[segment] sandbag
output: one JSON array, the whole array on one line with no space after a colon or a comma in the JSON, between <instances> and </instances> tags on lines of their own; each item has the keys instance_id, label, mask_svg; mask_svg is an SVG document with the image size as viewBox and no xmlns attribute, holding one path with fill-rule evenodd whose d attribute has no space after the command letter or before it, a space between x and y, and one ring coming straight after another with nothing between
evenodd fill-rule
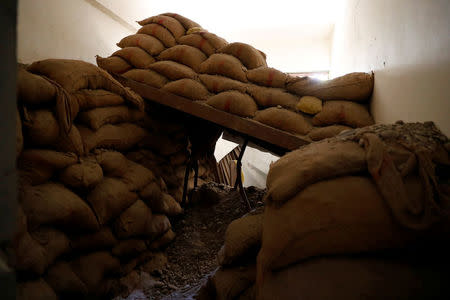
<instances>
[{"instance_id":1,"label":"sandbag","mask_svg":"<svg viewBox=\"0 0 450 300\"><path fill-rule=\"evenodd\" d=\"M122 58L128 62L128 63L136 68L145 69L147 69L155 60L153 57L144 50L138 47L126 47L116 51L111 55L113 56L117 56Z\"/></svg>"},{"instance_id":2,"label":"sandbag","mask_svg":"<svg viewBox=\"0 0 450 300\"><path fill-rule=\"evenodd\" d=\"M226 54L213 54L199 66L199 73L204 73L212 75L220 75L243 82L247 82L246 69L242 63L236 58L230 55Z\"/></svg>"},{"instance_id":3,"label":"sandbag","mask_svg":"<svg viewBox=\"0 0 450 300\"><path fill-rule=\"evenodd\" d=\"M160 53L157 60L169 60L177 62L188 66L197 72L201 63L207 59L206 55L200 50L194 47L187 45L178 45L167 49Z\"/></svg>"},{"instance_id":4,"label":"sandbag","mask_svg":"<svg viewBox=\"0 0 450 300\"><path fill-rule=\"evenodd\" d=\"M356 73L350 73L340 77L325 81L309 77L299 77L291 79L286 87L289 91L301 96L314 96L324 100L345 100L361 102L367 102L369 99L372 93L374 82L374 78L373 74L354 72Z\"/></svg>"},{"instance_id":5,"label":"sandbag","mask_svg":"<svg viewBox=\"0 0 450 300\"><path fill-rule=\"evenodd\" d=\"M151 170L141 165L130 160L127 160L127 168L125 173L121 177L122 180L127 186L130 191L137 191L142 189L150 183L156 179L155 176Z\"/></svg>"},{"instance_id":6,"label":"sandbag","mask_svg":"<svg viewBox=\"0 0 450 300\"><path fill-rule=\"evenodd\" d=\"M183 45L188 45L196 48L200 50L208 56L208 57L215 53L216 49L210 44L206 38L201 35L197 33L191 33L181 37L178 42Z\"/></svg>"},{"instance_id":7,"label":"sandbag","mask_svg":"<svg viewBox=\"0 0 450 300\"><path fill-rule=\"evenodd\" d=\"M249 81L259 85L270 87L279 88L285 88L287 78L286 74L276 69L264 66L264 67L255 68L250 70L250 67L247 73L247 78Z\"/></svg>"},{"instance_id":8,"label":"sandbag","mask_svg":"<svg viewBox=\"0 0 450 300\"><path fill-rule=\"evenodd\" d=\"M117 239L114 236L110 228L104 225L99 231L92 233L81 235L71 237L71 241L70 242L71 248L77 251L85 251L90 252L100 250L109 249L118 243Z\"/></svg>"},{"instance_id":9,"label":"sandbag","mask_svg":"<svg viewBox=\"0 0 450 300\"><path fill-rule=\"evenodd\" d=\"M127 238L139 236L145 236L150 230L151 221L152 217L152 212L146 204L142 200L138 200L128 208L115 220L114 225L114 231L117 237L122 239Z\"/></svg>"},{"instance_id":10,"label":"sandbag","mask_svg":"<svg viewBox=\"0 0 450 300\"><path fill-rule=\"evenodd\" d=\"M87 200L91 205L97 217L100 224L103 225L107 223L111 219L119 215L123 211L134 203L137 199L137 195L129 190L127 185L119 179L111 178L105 178L87 195Z\"/></svg>"},{"instance_id":11,"label":"sandbag","mask_svg":"<svg viewBox=\"0 0 450 300\"><path fill-rule=\"evenodd\" d=\"M75 295L82 296L86 296L88 292L86 285L82 282L80 278L73 272L72 268L68 262L60 261L51 266L47 272L45 279L48 284L52 287L54 291L60 295L74 296Z\"/></svg>"},{"instance_id":12,"label":"sandbag","mask_svg":"<svg viewBox=\"0 0 450 300\"><path fill-rule=\"evenodd\" d=\"M170 228L166 233L165 233L159 238L151 242L148 246L149 249L152 250L156 250L161 249L166 246L170 243L175 239L176 235Z\"/></svg>"},{"instance_id":13,"label":"sandbag","mask_svg":"<svg viewBox=\"0 0 450 300\"><path fill-rule=\"evenodd\" d=\"M253 97L255 101L259 106L266 107L272 107L280 105L281 107L295 111L296 110L296 106L299 100L299 97L290 93L283 89L275 88L262 87L254 85L248 85L247 89L247 93Z\"/></svg>"},{"instance_id":14,"label":"sandbag","mask_svg":"<svg viewBox=\"0 0 450 300\"><path fill-rule=\"evenodd\" d=\"M29 229L38 225L45 224L57 225L72 230L76 229L94 231L99 229L99 224L94 214L88 205L78 196L60 184L49 182L41 185L24 187L20 194L22 207L28 219Z\"/></svg>"},{"instance_id":15,"label":"sandbag","mask_svg":"<svg viewBox=\"0 0 450 300\"><path fill-rule=\"evenodd\" d=\"M184 27L187 30L194 27L201 27L199 24L181 15L174 13L165 13L161 15L164 15L169 16L179 21Z\"/></svg>"},{"instance_id":16,"label":"sandbag","mask_svg":"<svg viewBox=\"0 0 450 300\"><path fill-rule=\"evenodd\" d=\"M281 108L274 107L256 112L254 119L255 120L270 126L286 131L302 135L306 135L312 128L311 124L300 114Z\"/></svg>"},{"instance_id":17,"label":"sandbag","mask_svg":"<svg viewBox=\"0 0 450 300\"><path fill-rule=\"evenodd\" d=\"M145 26L145 25L153 23L161 25L165 27L175 38L176 39L178 39L185 34L185 29L181 23L176 19L170 16L164 15L156 15L158 16L153 16L151 17L138 22L141 26Z\"/></svg>"},{"instance_id":18,"label":"sandbag","mask_svg":"<svg viewBox=\"0 0 450 300\"><path fill-rule=\"evenodd\" d=\"M163 26L158 24L152 23L145 25L139 29L137 33L140 34L145 34L153 36L159 40L165 47L169 48L174 46L177 44L175 38L171 32Z\"/></svg>"},{"instance_id":19,"label":"sandbag","mask_svg":"<svg viewBox=\"0 0 450 300\"><path fill-rule=\"evenodd\" d=\"M17 67L17 98L21 101L28 105L34 105L49 104L55 102L56 92L56 87L49 81L43 77L31 73L27 71L22 67Z\"/></svg>"},{"instance_id":20,"label":"sandbag","mask_svg":"<svg viewBox=\"0 0 450 300\"><path fill-rule=\"evenodd\" d=\"M186 152L188 151L181 151L179 152L174 154L169 158L170 162L171 165L176 166L186 163L189 157L189 153Z\"/></svg>"},{"instance_id":21,"label":"sandbag","mask_svg":"<svg viewBox=\"0 0 450 300\"><path fill-rule=\"evenodd\" d=\"M226 91L228 92L223 92L209 98L206 103L216 108L239 116L246 117L253 117L257 110L257 106L253 98L248 95L235 91Z\"/></svg>"},{"instance_id":22,"label":"sandbag","mask_svg":"<svg viewBox=\"0 0 450 300\"><path fill-rule=\"evenodd\" d=\"M98 66L100 68L113 73L120 74L121 74L131 69L132 69L132 65L125 59L121 57L117 56L112 56L104 58L98 55L96 55L96 62Z\"/></svg>"},{"instance_id":23,"label":"sandbag","mask_svg":"<svg viewBox=\"0 0 450 300\"><path fill-rule=\"evenodd\" d=\"M147 148L152 150L158 153L163 156L169 156L173 154L178 152L186 147L186 144L182 143L178 143L165 134L163 135L155 133L148 138L144 139L139 142L139 148Z\"/></svg>"},{"instance_id":24,"label":"sandbag","mask_svg":"<svg viewBox=\"0 0 450 300\"><path fill-rule=\"evenodd\" d=\"M131 123L122 123L117 125L107 124L100 127L97 131L93 131L88 128L83 126L79 126L79 130L84 144L84 148L87 153L96 148L108 148L121 151L125 151L130 149L136 145L136 144L149 134L142 128Z\"/></svg>"},{"instance_id":25,"label":"sandbag","mask_svg":"<svg viewBox=\"0 0 450 300\"><path fill-rule=\"evenodd\" d=\"M161 88L168 82L168 79L162 75L156 72L151 70L137 69L132 69L122 74L122 76L136 81L142 83L152 86L152 87Z\"/></svg>"},{"instance_id":26,"label":"sandbag","mask_svg":"<svg viewBox=\"0 0 450 300\"><path fill-rule=\"evenodd\" d=\"M162 52L165 48L160 40L150 35L144 34L134 34L128 36L124 38L118 43L116 45L121 48L130 47L139 47L144 50L152 56L157 55Z\"/></svg>"},{"instance_id":27,"label":"sandbag","mask_svg":"<svg viewBox=\"0 0 450 300\"><path fill-rule=\"evenodd\" d=\"M156 183L152 183L143 189L140 194L152 210L152 212L157 213L164 214L170 216L174 216L182 213L183 211L179 203L170 195L165 192L162 192L160 187Z\"/></svg>"},{"instance_id":28,"label":"sandbag","mask_svg":"<svg viewBox=\"0 0 450 300\"><path fill-rule=\"evenodd\" d=\"M208 91L204 85L199 82L195 80L185 78L183 79L177 80L166 84L162 89L171 93L193 100L203 100L207 99L210 95Z\"/></svg>"},{"instance_id":29,"label":"sandbag","mask_svg":"<svg viewBox=\"0 0 450 300\"><path fill-rule=\"evenodd\" d=\"M353 128L347 126L341 125L329 125L331 126L321 127L315 127L309 132L308 136L314 141L318 141L326 138L330 138L335 136L339 134L339 133L343 131L352 129Z\"/></svg>"},{"instance_id":30,"label":"sandbag","mask_svg":"<svg viewBox=\"0 0 450 300\"><path fill-rule=\"evenodd\" d=\"M58 178L60 182L72 188L79 189L88 189L93 187L100 182L103 178L103 172L101 166L94 160L87 159L83 159L80 163L74 164L66 168L60 173Z\"/></svg>"},{"instance_id":31,"label":"sandbag","mask_svg":"<svg viewBox=\"0 0 450 300\"><path fill-rule=\"evenodd\" d=\"M35 280L23 282L18 282L16 290L17 291L16 298L18 300L57 300L58 297L53 290L47 283L46 281L41 278Z\"/></svg>"},{"instance_id":32,"label":"sandbag","mask_svg":"<svg viewBox=\"0 0 450 300\"><path fill-rule=\"evenodd\" d=\"M217 53L223 53L232 55L240 60L245 67L250 70L261 67L268 67L265 59L261 53L251 45L245 43L235 42L236 43L231 43L217 50Z\"/></svg>"},{"instance_id":33,"label":"sandbag","mask_svg":"<svg viewBox=\"0 0 450 300\"><path fill-rule=\"evenodd\" d=\"M99 89L93 90L86 89L82 89L72 94L77 100L80 108L80 111L84 111L99 107L114 106L124 104L125 100L121 96L106 90Z\"/></svg>"},{"instance_id":34,"label":"sandbag","mask_svg":"<svg viewBox=\"0 0 450 300\"><path fill-rule=\"evenodd\" d=\"M171 61L160 61L153 64L148 68L166 77L171 80L178 80L184 78L195 79L197 76L196 72L189 67L179 63Z\"/></svg>"},{"instance_id":35,"label":"sandbag","mask_svg":"<svg viewBox=\"0 0 450 300\"><path fill-rule=\"evenodd\" d=\"M315 114L319 113L322 109L322 102L319 98L311 96L305 96L301 97L297 105L297 109L305 113L314 115Z\"/></svg>"},{"instance_id":36,"label":"sandbag","mask_svg":"<svg viewBox=\"0 0 450 300\"><path fill-rule=\"evenodd\" d=\"M171 229L171 224L167 216L160 214L153 214L151 220L150 225L147 229L146 236L148 236L150 240L153 239L160 237L170 229Z\"/></svg>"},{"instance_id":37,"label":"sandbag","mask_svg":"<svg viewBox=\"0 0 450 300\"><path fill-rule=\"evenodd\" d=\"M135 257L141 253L147 250L147 246L145 242L145 240L137 239L127 239L121 241L112 249L112 253L113 255L121 258L126 257Z\"/></svg>"},{"instance_id":38,"label":"sandbag","mask_svg":"<svg viewBox=\"0 0 450 300\"><path fill-rule=\"evenodd\" d=\"M97 161L101 166L104 174L108 176L115 177L121 177L127 171L128 167L128 161L126 157L120 152L101 149L95 149L94 153L96 157Z\"/></svg>"},{"instance_id":39,"label":"sandbag","mask_svg":"<svg viewBox=\"0 0 450 300\"><path fill-rule=\"evenodd\" d=\"M232 299L237 299L240 294L242 293L254 283L256 270L254 265L250 266L230 268L225 269L223 268L219 268L210 279L211 280L211 284L215 292L215 299L219 300Z\"/></svg>"},{"instance_id":40,"label":"sandbag","mask_svg":"<svg viewBox=\"0 0 450 300\"><path fill-rule=\"evenodd\" d=\"M24 142L22 130L22 123L20 115L18 110L16 108L16 157L17 159L20 155L23 149L23 142Z\"/></svg>"},{"instance_id":41,"label":"sandbag","mask_svg":"<svg viewBox=\"0 0 450 300\"><path fill-rule=\"evenodd\" d=\"M225 47L228 43L226 40L220 37L213 33L209 32L205 30L202 30L196 33L197 34L201 36L208 41L208 43L216 50Z\"/></svg>"},{"instance_id":42,"label":"sandbag","mask_svg":"<svg viewBox=\"0 0 450 300\"><path fill-rule=\"evenodd\" d=\"M339 124L347 125L353 127L361 127L368 126L374 124L374 121L372 117L364 106L360 104L348 101L327 101L324 105L322 111L316 115L314 117L312 121L313 125L320 126L328 125Z\"/></svg>"},{"instance_id":43,"label":"sandbag","mask_svg":"<svg viewBox=\"0 0 450 300\"><path fill-rule=\"evenodd\" d=\"M122 105L120 106L95 108L88 111L82 112L78 115L79 122L90 127L93 130L98 130L102 126L106 124L113 124L125 122L129 122L131 123L136 122L141 119L145 116L145 112L144 112Z\"/></svg>"},{"instance_id":44,"label":"sandbag","mask_svg":"<svg viewBox=\"0 0 450 300\"><path fill-rule=\"evenodd\" d=\"M222 76L217 75L199 74L199 78L209 91L213 93L218 93L231 90L235 90L245 94L247 85L239 81L235 80Z\"/></svg>"}]
</instances>

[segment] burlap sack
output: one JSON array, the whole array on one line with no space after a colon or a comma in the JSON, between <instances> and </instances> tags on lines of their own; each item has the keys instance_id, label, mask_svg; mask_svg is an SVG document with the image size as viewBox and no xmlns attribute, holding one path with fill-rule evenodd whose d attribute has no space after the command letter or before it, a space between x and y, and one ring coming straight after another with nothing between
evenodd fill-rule
<instances>
[{"instance_id":1,"label":"burlap sack","mask_svg":"<svg viewBox=\"0 0 450 300\"><path fill-rule=\"evenodd\" d=\"M250 68L247 73L247 78L249 81L259 85L270 87L279 88L285 88L287 78L286 74L276 69L264 66L250 70Z\"/></svg>"},{"instance_id":2,"label":"burlap sack","mask_svg":"<svg viewBox=\"0 0 450 300\"><path fill-rule=\"evenodd\" d=\"M114 236L110 228L105 226L98 231L93 233L81 235L73 236L71 238L70 244L71 248L77 251L84 252L84 251L89 252L100 250L110 249L119 242L117 240Z\"/></svg>"},{"instance_id":3,"label":"burlap sack","mask_svg":"<svg viewBox=\"0 0 450 300\"><path fill-rule=\"evenodd\" d=\"M148 236L150 240L160 237L170 229L171 229L171 224L167 216L160 214L153 214L151 220L150 225L146 230L146 236Z\"/></svg>"},{"instance_id":4,"label":"burlap sack","mask_svg":"<svg viewBox=\"0 0 450 300\"><path fill-rule=\"evenodd\" d=\"M216 50L217 50L226 46L228 43L226 40L220 37L213 33L211 33L205 30L195 33L201 36L208 41L209 44Z\"/></svg>"},{"instance_id":5,"label":"burlap sack","mask_svg":"<svg viewBox=\"0 0 450 300\"><path fill-rule=\"evenodd\" d=\"M162 89L171 93L193 100L205 100L211 95L203 84L195 80L185 78L179 80L170 82L165 85Z\"/></svg>"},{"instance_id":6,"label":"burlap sack","mask_svg":"<svg viewBox=\"0 0 450 300\"><path fill-rule=\"evenodd\" d=\"M18 110L16 108L16 157L17 159L20 155L23 149L23 142L22 123L20 115Z\"/></svg>"},{"instance_id":7,"label":"burlap sack","mask_svg":"<svg viewBox=\"0 0 450 300\"><path fill-rule=\"evenodd\" d=\"M156 15L158 16L153 16L151 17L138 22L141 26L142 26L153 23L161 25L168 29L175 38L176 39L178 39L185 34L185 29L183 26L177 19L170 16L164 15Z\"/></svg>"},{"instance_id":8,"label":"burlap sack","mask_svg":"<svg viewBox=\"0 0 450 300\"><path fill-rule=\"evenodd\" d=\"M318 79L307 77L302 77L292 78L286 86L287 90L301 96L314 96L324 100L347 100L351 101L364 102L368 101L372 93L374 82L374 78L373 74L363 73L351 73L326 81L322 81Z\"/></svg>"},{"instance_id":9,"label":"burlap sack","mask_svg":"<svg viewBox=\"0 0 450 300\"><path fill-rule=\"evenodd\" d=\"M148 138L142 140L139 144L140 147L150 149L161 155L166 157L178 152L183 149L185 149L186 145L181 143L178 143L166 135L162 135L155 133Z\"/></svg>"},{"instance_id":10,"label":"burlap sack","mask_svg":"<svg viewBox=\"0 0 450 300\"><path fill-rule=\"evenodd\" d=\"M315 127L309 132L308 136L314 141L318 141L326 138L330 138L335 136L339 134L339 133L343 131L352 129L353 128L347 126L341 125L329 125L331 126L321 127Z\"/></svg>"},{"instance_id":11,"label":"burlap sack","mask_svg":"<svg viewBox=\"0 0 450 300\"><path fill-rule=\"evenodd\" d=\"M157 252L155 253L151 252L147 252L149 253L145 253L141 254L146 256L140 261L147 261L144 265L140 267L141 270L150 274L157 270L161 270L167 265L168 261L167 256L162 252Z\"/></svg>"},{"instance_id":12,"label":"burlap sack","mask_svg":"<svg viewBox=\"0 0 450 300\"><path fill-rule=\"evenodd\" d=\"M184 27L187 30L194 27L201 27L199 24L181 15L174 13L165 13L161 15L164 15L169 16L179 21Z\"/></svg>"},{"instance_id":13,"label":"burlap sack","mask_svg":"<svg viewBox=\"0 0 450 300\"><path fill-rule=\"evenodd\" d=\"M201 35L197 33L192 33L181 37L178 42L183 45L188 45L196 48L200 50L208 56L208 57L215 53L216 49L210 44L206 38Z\"/></svg>"},{"instance_id":14,"label":"burlap sack","mask_svg":"<svg viewBox=\"0 0 450 300\"><path fill-rule=\"evenodd\" d=\"M169 244L175 239L176 235L172 230L173 229L170 229L160 237L150 243L149 242L148 248L151 250L156 250L161 249L165 247Z\"/></svg>"},{"instance_id":15,"label":"burlap sack","mask_svg":"<svg viewBox=\"0 0 450 300\"><path fill-rule=\"evenodd\" d=\"M153 57L144 50L139 47L126 47L116 51L111 55L113 56L117 56L122 58L128 62L128 63L136 68L145 69L147 69L155 60Z\"/></svg>"},{"instance_id":16,"label":"burlap sack","mask_svg":"<svg viewBox=\"0 0 450 300\"><path fill-rule=\"evenodd\" d=\"M147 169L154 170L155 174L159 176L160 176L161 170L162 169L168 164L166 160L161 156L157 155L153 152L149 150L145 149L141 149L137 151L129 152L127 155L127 159L131 160L140 164L147 168Z\"/></svg>"},{"instance_id":17,"label":"burlap sack","mask_svg":"<svg viewBox=\"0 0 450 300\"><path fill-rule=\"evenodd\" d=\"M163 26L158 24L152 23L150 24L144 25L143 27L139 29L137 33L142 34L146 34L154 37L158 39L165 47L169 48L174 46L177 44L175 38L170 31Z\"/></svg>"},{"instance_id":18,"label":"burlap sack","mask_svg":"<svg viewBox=\"0 0 450 300\"><path fill-rule=\"evenodd\" d=\"M174 216L182 213L183 211L180 205L172 196L165 192L161 192L161 189L155 184L153 185L149 185L140 193L145 197L145 201L149 204L149 206L152 210L152 212L157 213L164 214L170 216Z\"/></svg>"},{"instance_id":19,"label":"burlap sack","mask_svg":"<svg viewBox=\"0 0 450 300\"><path fill-rule=\"evenodd\" d=\"M281 108L273 107L258 111L257 110L254 120L258 121L264 124L286 131L302 135L306 135L312 128L311 124L300 114Z\"/></svg>"},{"instance_id":20,"label":"burlap sack","mask_svg":"<svg viewBox=\"0 0 450 300\"><path fill-rule=\"evenodd\" d=\"M134 34L128 36L124 38L118 43L116 45L121 48L130 47L139 47L144 50L151 55L155 56L162 52L165 48L163 44L162 44L160 40L150 35L144 34Z\"/></svg>"},{"instance_id":21,"label":"burlap sack","mask_svg":"<svg viewBox=\"0 0 450 300\"><path fill-rule=\"evenodd\" d=\"M78 196L60 184L50 182L41 185L24 187L20 193L20 197L23 209L27 217L29 228L33 228L38 225L45 224L57 225L69 229L76 229L94 231L99 229L99 225L94 214L88 205Z\"/></svg>"},{"instance_id":22,"label":"burlap sack","mask_svg":"<svg viewBox=\"0 0 450 300\"><path fill-rule=\"evenodd\" d=\"M142 83L152 86L152 87L161 88L168 82L168 79L162 75L154 71L150 70L136 69L132 69L122 74L122 76L136 81Z\"/></svg>"},{"instance_id":23,"label":"burlap sack","mask_svg":"<svg viewBox=\"0 0 450 300\"><path fill-rule=\"evenodd\" d=\"M296 106L299 100L299 97L295 95L290 93L283 89L263 87L255 85L250 84L247 88L247 93L252 96L258 105L264 107L272 107L280 105L285 108L296 111Z\"/></svg>"},{"instance_id":24,"label":"burlap sack","mask_svg":"<svg viewBox=\"0 0 450 300\"><path fill-rule=\"evenodd\" d=\"M223 92L209 98L206 103L218 109L235 114L239 116L246 117L253 117L257 110L257 106L253 98L248 95L241 93L237 91L226 91L228 92Z\"/></svg>"},{"instance_id":25,"label":"burlap sack","mask_svg":"<svg viewBox=\"0 0 450 300\"><path fill-rule=\"evenodd\" d=\"M157 213L159 209L162 202L161 200L163 195L159 184L155 181L154 181L149 184L139 191L139 195L141 199L142 199L146 202L153 212Z\"/></svg>"},{"instance_id":26,"label":"burlap sack","mask_svg":"<svg viewBox=\"0 0 450 300\"><path fill-rule=\"evenodd\" d=\"M238 80L242 82L247 82L246 69L242 63L236 58L230 55L226 54L213 54L199 66L199 73L204 73L212 75L221 75L229 78Z\"/></svg>"},{"instance_id":27,"label":"burlap sack","mask_svg":"<svg viewBox=\"0 0 450 300\"><path fill-rule=\"evenodd\" d=\"M167 49L160 53L157 60L169 60L177 62L188 66L197 72L201 63L207 59L206 55L202 51L197 48L187 45L178 45Z\"/></svg>"},{"instance_id":28,"label":"burlap sack","mask_svg":"<svg viewBox=\"0 0 450 300\"><path fill-rule=\"evenodd\" d=\"M77 275L73 272L72 268L68 262L63 261L59 261L49 268L46 274L45 279L47 283L51 286L56 293L61 296L75 296L82 297L87 295L88 291L86 286Z\"/></svg>"},{"instance_id":29,"label":"burlap sack","mask_svg":"<svg viewBox=\"0 0 450 300\"><path fill-rule=\"evenodd\" d=\"M16 299L19 300L57 300L58 297L53 289L48 285L46 281L41 278L30 281L22 282L18 282L16 290Z\"/></svg>"},{"instance_id":30,"label":"burlap sack","mask_svg":"<svg viewBox=\"0 0 450 300\"><path fill-rule=\"evenodd\" d=\"M127 164L127 169L125 173L121 176L121 180L125 183L130 191L138 191L142 189L156 179L154 173L149 169L140 164L134 162L128 159Z\"/></svg>"},{"instance_id":31,"label":"burlap sack","mask_svg":"<svg viewBox=\"0 0 450 300\"><path fill-rule=\"evenodd\" d=\"M318 113L322 111L322 102L319 98L312 96L304 96L302 97L301 97L297 105L297 109L305 113L313 115Z\"/></svg>"},{"instance_id":32,"label":"burlap sack","mask_svg":"<svg viewBox=\"0 0 450 300\"><path fill-rule=\"evenodd\" d=\"M234 43L231 43L217 50L217 53L223 53L232 55L240 60L245 67L250 70L261 67L268 67L265 59L259 51L252 46L248 44L237 42Z\"/></svg>"},{"instance_id":33,"label":"burlap sack","mask_svg":"<svg viewBox=\"0 0 450 300\"><path fill-rule=\"evenodd\" d=\"M93 187L100 182L103 178L103 172L101 167L95 160L91 159L83 159L81 162L70 166L66 168L60 173L58 177L59 181L69 187L76 189L80 189L85 190Z\"/></svg>"},{"instance_id":34,"label":"burlap sack","mask_svg":"<svg viewBox=\"0 0 450 300\"><path fill-rule=\"evenodd\" d=\"M209 91L213 93L218 93L231 90L235 90L245 94L247 85L239 81L235 80L222 76L217 75L199 74L199 78Z\"/></svg>"},{"instance_id":35,"label":"burlap sack","mask_svg":"<svg viewBox=\"0 0 450 300\"><path fill-rule=\"evenodd\" d=\"M372 117L369 113L366 107L360 104L348 101L327 101L324 105L322 111L316 115L314 117L312 121L313 125L320 126L339 124L347 125L353 127L361 127L368 126L374 124L374 121Z\"/></svg>"},{"instance_id":36,"label":"burlap sack","mask_svg":"<svg viewBox=\"0 0 450 300\"><path fill-rule=\"evenodd\" d=\"M214 299L222 300L229 299L238 299L239 295L242 293L254 283L256 270L254 265L250 266L230 268L225 269L220 267L211 278L211 284L215 293Z\"/></svg>"},{"instance_id":37,"label":"burlap sack","mask_svg":"<svg viewBox=\"0 0 450 300\"><path fill-rule=\"evenodd\" d=\"M187 162L189 155L186 150L182 150L182 151L176 153L171 156L170 156L169 160L171 165L176 166L181 165Z\"/></svg>"},{"instance_id":38,"label":"burlap sack","mask_svg":"<svg viewBox=\"0 0 450 300\"><path fill-rule=\"evenodd\" d=\"M100 224L103 225L107 223L111 219L119 215L123 211L134 203L137 199L137 195L133 192L129 191L127 185L118 179L112 178L104 178L104 180L97 185L87 196L87 200L91 205L97 217Z\"/></svg>"},{"instance_id":39,"label":"burlap sack","mask_svg":"<svg viewBox=\"0 0 450 300\"><path fill-rule=\"evenodd\" d=\"M87 153L96 148L108 148L121 151L125 151L131 149L145 137L149 135L145 129L144 129L131 123L122 123L117 125L105 124L96 131L93 131L88 128L83 126L79 126L79 130L84 144L84 148Z\"/></svg>"},{"instance_id":40,"label":"burlap sack","mask_svg":"<svg viewBox=\"0 0 450 300\"><path fill-rule=\"evenodd\" d=\"M135 257L141 253L147 250L147 246L145 242L145 240L137 239L128 239L124 240L121 240L112 250L112 254L115 256L122 258L131 257Z\"/></svg>"},{"instance_id":41,"label":"burlap sack","mask_svg":"<svg viewBox=\"0 0 450 300\"><path fill-rule=\"evenodd\" d=\"M96 55L96 62L98 66L100 68L113 73L120 74L121 74L133 68L132 67L132 66L128 61L121 57L117 56L112 56L104 58L98 55Z\"/></svg>"},{"instance_id":42,"label":"burlap sack","mask_svg":"<svg viewBox=\"0 0 450 300\"><path fill-rule=\"evenodd\" d=\"M94 108L88 111L82 112L77 117L79 122L89 126L92 130L97 130L105 124L113 124L125 122L136 122L141 119L145 116L145 112L130 108L124 105L119 106Z\"/></svg>"},{"instance_id":43,"label":"burlap sack","mask_svg":"<svg viewBox=\"0 0 450 300\"><path fill-rule=\"evenodd\" d=\"M197 76L196 72L189 67L176 62L168 61L160 61L151 65L149 68L154 71L166 77L171 80L178 80L184 78L195 79Z\"/></svg>"},{"instance_id":44,"label":"burlap sack","mask_svg":"<svg viewBox=\"0 0 450 300\"><path fill-rule=\"evenodd\" d=\"M88 110L99 107L114 106L123 104L125 101L121 96L105 90L99 89L94 90L84 89L85 90L80 90L72 94L76 98L80 108L80 111Z\"/></svg>"},{"instance_id":45,"label":"burlap sack","mask_svg":"<svg viewBox=\"0 0 450 300\"><path fill-rule=\"evenodd\" d=\"M56 87L52 83L41 76L36 75L26 71L23 67L18 67L17 72L17 98L21 101L28 105L36 105L53 103L55 101L56 93Z\"/></svg>"},{"instance_id":46,"label":"burlap sack","mask_svg":"<svg viewBox=\"0 0 450 300\"><path fill-rule=\"evenodd\" d=\"M128 161L122 153L115 151L111 151L102 149L98 149L94 151L97 161L101 166L104 174L108 176L115 177L121 177L127 171L128 167Z\"/></svg>"}]
</instances>

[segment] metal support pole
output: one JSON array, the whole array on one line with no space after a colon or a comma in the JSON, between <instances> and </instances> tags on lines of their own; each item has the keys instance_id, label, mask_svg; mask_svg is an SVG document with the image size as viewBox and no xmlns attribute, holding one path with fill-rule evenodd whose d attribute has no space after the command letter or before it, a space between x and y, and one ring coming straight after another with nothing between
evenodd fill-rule
<instances>
[{"instance_id":1,"label":"metal support pole","mask_svg":"<svg viewBox=\"0 0 450 300\"><path fill-rule=\"evenodd\" d=\"M236 180L234 186L235 189L238 188L241 196L247 206L249 212L252 208L244 189L242 182L241 172L242 168L242 162L241 162L248 143L248 139L246 137L243 144L238 158L236 168L237 166L237 175Z\"/></svg>"}]
</instances>

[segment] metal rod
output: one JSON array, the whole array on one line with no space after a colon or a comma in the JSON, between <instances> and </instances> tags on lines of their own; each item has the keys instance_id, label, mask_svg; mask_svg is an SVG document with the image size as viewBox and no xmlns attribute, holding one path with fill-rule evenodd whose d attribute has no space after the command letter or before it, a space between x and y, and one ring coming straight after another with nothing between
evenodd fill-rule
<instances>
[{"instance_id":1,"label":"metal rod","mask_svg":"<svg viewBox=\"0 0 450 300\"><path fill-rule=\"evenodd\" d=\"M248 138L245 138L243 145L239 154L239 155L236 166L237 168L237 175L236 180L234 186L235 189L238 188L241 196L247 206L249 212L252 208L245 191L243 186L241 173L242 167L242 162L241 162L248 143Z\"/></svg>"}]
</instances>

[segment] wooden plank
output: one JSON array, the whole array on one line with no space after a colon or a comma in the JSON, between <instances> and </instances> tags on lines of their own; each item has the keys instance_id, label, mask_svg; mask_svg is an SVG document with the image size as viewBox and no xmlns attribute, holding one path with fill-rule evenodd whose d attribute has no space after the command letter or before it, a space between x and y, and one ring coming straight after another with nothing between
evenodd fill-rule
<instances>
[{"instance_id":1,"label":"wooden plank","mask_svg":"<svg viewBox=\"0 0 450 300\"><path fill-rule=\"evenodd\" d=\"M271 144L289 151L294 150L311 142L307 137L298 136L266 125L250 119L237 116L227 112L219 110L199 101L194 101L135 81L116 74L112 74L115 78L125 86L130 88L144 98L149 100L175 109L211 122L232 130L240 134Z\"/></svg>"}]
</instances>

